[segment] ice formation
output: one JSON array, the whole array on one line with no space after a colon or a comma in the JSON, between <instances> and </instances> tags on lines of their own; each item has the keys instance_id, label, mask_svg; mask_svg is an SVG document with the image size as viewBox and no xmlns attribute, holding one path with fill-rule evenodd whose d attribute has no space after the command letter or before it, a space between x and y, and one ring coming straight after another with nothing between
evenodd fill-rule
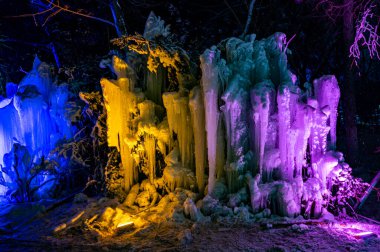
<instances>
[{"instance_id":1,"label":"ice formation","mask_svg":"<svg viewBox=\"0 0 380 252\"><path fill-rule=\"evenodd\" d=\"M65 138L70 139L75 130L66 111L68 99L68 90L65 84L58 85L53 82L50 70L50 66L42 62L36 57L34 61L32 70L25 76L18 86L12 83L8 83L6 87L7 98L3 99L0 103L0 164L2 168L0 175L6 183L10 184L15 183L3 169L7 169L12 172L9 167L5 167L4 156L11 152L14 142L26 147L33 159L43 157L47 158L51 150L55 148L55 144L60 140ZM40 175L31 183L43 183L48 177ZM3 187L0 190L0 196L4 196L9 188Z\"/></svg>"},{"instance_id":2,"label":"ice formation","mask_svg":"<svg viewBox=\"0 0 380 252\"><path fill-rule=\"evenodd\" d=\"M195 158L196 176L198 189L202 193L204 192L205 182L206 155L206 142L205 119L205 112L204 107L203 96L201 92L201 88L198 86L194 87L190 93L190 98L189 105L191 114L194 136L199 136L194 138L194 144L195 152L194 150Z\"/></svg>"},{"instance_id":3,"label":"ice formation","mask_svg":"<svg viewBox=\"0 0 380 252\"><path fill-rule=\"evenodd\" d=\"M336 168L342 165L341 154L335 152L337 112L340 93L335 76L324 76L314 81L314 92L309 88L304 89L298 86L296 76L288 69L286 36L280 32L256 42L254 34L243 39L230 38L207 50L200 56L202 77L200 86L187 86L180 82L177 91L166 89L166 66L160 64L158 72L153 73L148 69L141 89L134 88L133 67L117 57L113 58L113 67L119 79L113 81L102 79L102 85L108 117L108 140L110 146L116 146L120 149L127 191L137 182L138 174L144 173L151 184L158 188L163 186L168 191L174 191L178 186L195 190L219 201L220 188L230 193L230 205L235 205L244 198L248 181L252 210L256 213L269 213L293 217L302 213L311 217L317 217L323 212L331 185L331 179L337 176ZM146 36L151 37L166 31L162 21L150 17L147 28ZM188 211L195 206L188 202ZM131 197L136 194L132 188Z\"/></svg>"},{"instance_id":4,"label":"ice formation","mask_svg":"<svg viewBox=\"0 0 380 252\"><path fill-rule=\"evenodd\" d=\"M216 180L217 160L223 156L217 154L218 138L220 137L219 126L221 123L221 112L219 106L219 99L223 83L221 79L223 68L225 62L220 59L220 52L214 47L209 50L206 50L204 54L200 57L202 72L202 84L205 112L205 127L207 135L208 164L209 166L208 189L208 193L212 192Z\"/></svg>"},{"instance_id":5,"label":"ice formation","mask_svg":"<svg viewBox=\"0 0 380 252\"><path fill-rule=\"evenodd\" d=\"M309 95L296 85L296 77L288 70L286 55L285 34L277 33L268 38L257 42L252 35L244 41L236 38L227 39L218 46L206 51L201 57L203 89L220 95L208 100L205 95L206 121L208 120L207 111L216 104L222 104L214 110L219 112L219 108L223 111L227 145L227 161L225 166L229 190L233 193L245 185L239 183L243 174L248 174L252 208L256 213L269 207L272 213L284 216L296 216L303 210L313 217L319 216L325 204L322 197L328 195L328 177L333 176L331 172L339 164L334 151L336 141L336 113L340 94L335 76L324 76L314 82L314 96ZM214 54L222 65L214 68L210 71L208 59L214 59ZM209 149L209 160L210 176L213 176L211 169L214 165L211 158L213 154ZM222 75L226 83L223 87L220 79L211 79L220 76L221 71L228 74ZM211 136L207 148L214 148L215 136ZM309 151L311 159L309 164L306 157ZM207 139L212 131L207 131ZM223 61L221 54L225 53Z\"/></svg>"}]
</instances>

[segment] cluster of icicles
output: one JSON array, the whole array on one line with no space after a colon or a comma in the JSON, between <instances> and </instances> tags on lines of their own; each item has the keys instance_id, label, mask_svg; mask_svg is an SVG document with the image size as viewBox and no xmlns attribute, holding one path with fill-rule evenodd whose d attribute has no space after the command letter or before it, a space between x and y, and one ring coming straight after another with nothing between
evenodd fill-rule
<instances>
[{"instance_id":1,"label":"cluster of icicles","mask_svg":"<svg viewBox=\"0 0 380 252\"><path fill-rule=\"evenodd\" d=\"M230 193L235 193L248 184L253 212L259 212L268 207L273 213L284 216L295 216L301 213L314 217L320 216L324 210L323 196L331 190L331 180L338 176L344 164L342 154L334 151L336 143L337 110L340 94L338 83L334 76L324 76L301 89L297 84L297 78L288 70L287 63L285 34L277 33L264 40L256 41L253 34L244 40L237 38L230 38L201 54L201 65L202 75L201 84L188 91L180 85L179 92L165 92L163 73L147 73L145 92L136 88L133 73L127 63L114 56L113 61L113 69L117 76L116 80L102 79L101 83L107 111L108 141L109 146L115 146L120 150L124 177L124 188L127 192L138 181L140 169L144 171L152 185L163 186L170 190L180 187L196 190L201 193L212 194L217 181L222 181L227 187ZM157 163L157 154L165 159L165 165Z\"/></svg>"},{"instance_id":2,"label":"cluster of icicles","mask_svg":"<svg viewBox=\"0 0 380 252\"><path fill-rule=\"evenodd\" d=\"M18 143L26 147L34 160L30 160L34 163L36 158L47 157L58 141L65 138L69 139L73 136L74 129L71 125L70 119L66 110L68 98L68 86L64 84L58 86L52 81L51 67L47 64L42 62L36 57L33 64L33 68L22 80L19 85L12 83L7 83L6 88L6 97L0 97L0 180L2 180L0 187L0 196L4 196L13 186L17 182L9 175L18 172L19 179L25 179L28 175L28 167L13 168L13 161L6 157L6 154L11 152L14 143ZM36 184L43 183L49 176L38 176L31 182ZM3 172L5 168L8 172ZM14 169L23 169L16 171Z\"/></svg>"}]
</instances>

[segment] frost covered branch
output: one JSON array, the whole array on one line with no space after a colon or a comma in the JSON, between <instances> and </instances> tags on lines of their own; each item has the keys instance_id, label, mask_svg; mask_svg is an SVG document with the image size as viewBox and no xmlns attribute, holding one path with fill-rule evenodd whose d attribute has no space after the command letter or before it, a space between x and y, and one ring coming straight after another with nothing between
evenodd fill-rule
<instances>
[{"instance_id":1,"label":"frost covered branch","mask_svg":"<svg viewBox=\"0 0 380 252\"><path fill-rule=\"evenodd\" d=\"M360 48L363 47L367 48L371 59L375 58L380 59L378 48L380 45L380 37L377 33L378 28L378 24L374 25L370 23L370 22L374 15L372 10L376 5L369 5L363 13L361 18L359 20L356 25L356 32L353 44L350 47L350 56L353 60L353 64L354 62L357 67L361 54Z\"/></svg>"}]
</instances>

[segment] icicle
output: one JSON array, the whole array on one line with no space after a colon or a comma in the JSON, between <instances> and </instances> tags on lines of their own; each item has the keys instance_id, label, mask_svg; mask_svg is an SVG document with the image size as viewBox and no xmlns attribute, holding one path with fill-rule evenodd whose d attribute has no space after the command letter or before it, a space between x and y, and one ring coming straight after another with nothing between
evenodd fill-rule
<instances>
[{"instance_id":1,"label":"icicle","mask_svg":"<svg viewBox=\"0 0 380 252\"><path fill-rule=\"evenodd\" d=\"M174 99L178 98L179 97L179 93L175 92L167 92L162 95L162 97L164 106L167 112L167 119L169 127L170 133L172 136L173 132L176 133L178 132L178 124L176 121L176 114L174 104Z\"/></svg>"},{"instance_id":2,"label":"icicle","mask_svg":"<svg viewBox=\"0 0 380 252\"><path fill-rule=\"evenodd\" d=\"M290 92L288 86L284 86L279 88L277 96L278 110L279 143L280 157L282 166L281 169L283 179L286 179L290 177L289 171L287 169L288 153L288 139L290 128L291 119L290 106Z\"/></svg>"},{"instance_id":3,"label":"icicle","mask_svg":"<svg viewBox=\"0 0 380 252\"><path fill-rule=\"evenodd\" d=\"M302 176L302 169L306 156L306 152L308 140L310 136L311 128L313 124L313 111L314 109L307 105L299 102L296 105L297 108L295 120L295 127L297 130L297 138L295 146L295 171L294 173L296 177Z\"/></svg>"},{"instance_id":4,"label":"icicle","mask_svg":"<svg viewBox=\"0 0 380 252\"><path fill-rule=\"evenodd\" d=\"M251 100L253 116L254 126L254 130L253 134L254 142L253 151L255 154L255 158L256 166L259 167L259 173L263 175L263 167L265 146L267 139L268 126L269 122L269 118L271 110L271 106L273 106L274 101L272 100L275 92L272 82L262 82L256 85L251 91Z\"/></svg>"},{"instance_id":5,"label":"icicle","mask_svg":"<svg viewBox=\"0 0 380 252\"><path fill-rule=\"evenodd\" d=\"M27 85L20 88L17 95L14 98L14 104L18 112L20 119L21 125L21 129L25 143L31 152L39 153L40 157L41 155L47 156L50 151L50 138L54 131L53 125L49 114L47 102L44 101L42 96L32 90L35 88L31 85Z\"/></svg>"},{"instance_id":6,"label":"icicle","mask_svg":"<svg viewBox=\"0 0 380 252\"><path fill-rule=\"evenodd\" d=\"M165 88L166 77L165 74L165 69L161 66L159 67L158 68L157 73L149 72L151 71L147 70L147 79L146 81L147 89L145 93L147 99L151 100L155 103L159 105L163 105L162 97L162 93Z\"/></svg>"},{"instance_id":7,"label":"icicle","mask_svg":"<svg viewBox=\"0 0 380 252\"><path fill-rule=\"evenodd\" d=\"M191 117L189 107L189 97L180 97L174 100L174 105L176 116L176 123L178 124L177 129L177 134L179 145L181 161L182 166L188 168L192 170L194 165L194 142L193 131L191 123Z\"/></svg>"},{"instance_id":8,"label":"icicle","mask_svg":"<svg viewBox=\"0 0 380 252\"><path fill-rule=\"evenodd\" d=\"M206 141L205 120L204 103L200 86L195 86L190 93L190 98L189 105L191 113L192 119L194 136L195 148L196 175L197 183L199 192L203 195L205 184L205 177L206 155Z\"/></svg>"},{"instance_id":9,"label":"icicle","mask_svg":"<svg viewBox=\"0 0 380 252\"><path fill-rule=\"evenodd\" d=\"M107 112L107 125L108 129L107 133L109 146L117 146L120 152L124 173L124 188L128 191L138 178L138 174L137 167L131 152L131 137L137 132L137 125L134 125L133 120L137 111L137 104L143 99L143 95L140 93L133 93L135 80L133 70L121 59L115 56L112 58L112 71L117 75L117 80L112 80L102 79L101 84L105 101L105 105Z\"/></svg>"},{"instance_id":10,"label":"icicle","mask_svg":"<svg viewBox=\"0 0 380 252\"><path fill-rule=\"evenodd\" d=\"M238 74L229 82L227 89L222 96L225 104L222 108L225 120L227 141L227 167L229 167L227 176L232 176L227 180L232 183L229 185L229 189L232 193L241 188L241 177L246 171L248 164L244 162L244 166L240 161L249 150L249 140L248 123L249 95L245 88L249 86L249 81ZM233 165L229 164L236 163Z\"/></svg>"},{"instance_id":11,"label":"icicle","mask_svg":"<svg viewBox=\"0 0 380 252\"><path fill-rule=\"evenodd\" d=\"M120 121L121 107L119 106L121 102L121 98L120 89L114 81L105 79L104 78L100 81L103 93L104 103L107 113L107 138L108 146L112 146L117 147L120 152L119 137L119 132L121 131L120 127L121 123Z\"/></svg>"},{"instance_id":12,"label":"icicle","mask_svg":"<svg viewBox=\"0 0 380 252\"><path fill-rule=\"evenodd\" d=\"M309 146L311 157L311 163L317 163L321 156L326 152L327 146L327 135L330 129L327 125L327 121L329 114L329 106L325 106L325 107L321 109L323 110L319 109L318 102L309 98L309 102L315 110L313 114L313 126L311 127L311 131L309 141Z\"/></svg>"},{"instance_id":13,"label":"icicle","mask_svg":"<svg viewBox=\"0 0 380 252\"><path fill-rule=\"evenodd\" d=\"M148 165L149 169L149 179L151 184L154 184L154 180L156 176L156 139L151 135L145 135L144 140L144 144L145 150L147 154Z\"/></svg>"},{"instance_id":14,"label":"icicle","mask_svg":"<svg viewBox=\"0 0 380 252\"><path fill-rule=\"evenodd\" d=\"M330 115L328 125L330 128L330 146L334 150L336 146L336 127L338 111L337 112L339 101L340 95L340 91L338 83L335 76L330 75L328 76L324 76L318 79L314 80L313 85L314 83L315 96L321 108L322 108L328 105L330 109Z\"/></svg>"},{"instance_id":15,"label":"icicle","mask_svg":"<svg viewBox=\"0 0 380 252\"><path fill-rule=\"evenodd\" d=\"M216 176L217 162L218 154L217 156L218 132L218 127L220 119L220 114L218 102L218 98L221 84L219 78L220 67L221 67L220 51L214 47L209 50L207 50L200 56L202 73L202 79L201 81L204 94L204 99L205 115L207 138L208 162L209 167L208 190L209 195L212 192L215 184Z\"/></svg>"},{"instance_id":16,"label":"icicle","mask_svg":"<svg viewBox=\"0 0 380 252\"><path fill-rule=\"evenodd\" d=\"M159 137L159 132L155 124L155 105L152 101L146 100L138 104L138 108L140 116L138 118L133 124L138 124L138 131L137 135L142 135L143 137L144 152L143 155L146 154L146 157L149 174L149 180L152 185L156 177L156 138Z\"/></svg>"},{"instance_id":17,"label":"icicle","mask_svg":"<svg viewBox=\"0 0 380 252\"><path fill-rule=\"evenodd\" d=\"M241 83L248 82L247 80L243 78L239 75L236 75L230 83L222 98L224 100L225 104L222 109L224 113L227 131L227 162L231 162L247 152L249 144L248 141L248 132L247 128L248 122L248 93L242 88L240 88Z\"/></svg>"},{"instance_id":18,"label":"icicle","mask_svg":"<svg viewBox=\"0 0 380 252\"><path fill-rule=\"evenodd\" d=\"M169 147L171 136L169 129L168 123L166 119L166 117L158 126L157 146L161 153L164 157L167 155L167 147Z\"/></svg>"},{"instance_id":19,"label":"icicle","mask_svg":"<svg viewBox=\"0 0 380 252\"><path fill-rule=\"evenodd\" d=\"M189 107L189 101L188 97L183 96L181 97L179 93L175 92L170 93L163 93L163 99L164 105L167 111L167 115L170 131L176 133L178 139L181 162L183 166L192 169L193 165L194 151L194 141L191 122L191 117Z\"/></svg>"},{"instance_id":20,"label":"icicle","mask_svg":"<svg viewBox=\"0 0 380 252\"><path fill-rule=\"evenodd\" d=\"M13 102L13 98L8 98L0 101L0 161L0 165L4 166L3 158L5 154L11 152L13 145L15 139L23 144L24 141L21 130L21 125L20 118L14 106Z\"/></svg>"}]
</instances>

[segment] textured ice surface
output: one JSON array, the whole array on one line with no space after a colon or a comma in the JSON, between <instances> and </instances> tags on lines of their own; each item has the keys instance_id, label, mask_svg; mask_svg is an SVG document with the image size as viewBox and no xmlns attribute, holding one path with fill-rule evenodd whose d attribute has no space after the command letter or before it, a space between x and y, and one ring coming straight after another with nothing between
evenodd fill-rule
<instances>
[{"instance_id":1,"label":"textured ice surface","mask_svg":"<svg viewBox=\"0 0 380 252\"><path fill-rule=\"evenodd\" d=\"M227 145L226 162L225 167L228 189L234 193L244 186L243 180L244 174L248 174L252 208L256 213L268 208L274 213L285 216L297 216L301 211L301 200L307 215L317 217L322 213L323 195L328 193L329 179L338 163L334 150L336 142L336 128L337 108L340 94L338 85L334 76L324 76L314 81L314 96L310 87L304 93L297 85L297 76L290 72L287 65L287 55L286 36L280 32L273 35L260 41L252 41L252 36L246 41L236 38L230 38L219 44L218 49L214 47L207 51L201 56L202 84L205 100L207 141L208 141L209 188L213 186L215 145L217 141L216 126L221 115L224 117L225 137ZM310 177L302 177L304 169ZM305 158L310 154L310 160Z\"/></svg>"},{"instance_id":2,"label":"textured ice surface","mask_svg":"<svg viewBox=\"0 0 380 252\"><path fill-rule=\"evenodd\" d=\"M282 33L276 33L268 38L256 41L254 36L247 36L245 40L238 38L229 38L205 51L200 57L202 74L201 85L187 91L184 85L179 85L179 91L166 91L164 73L147 74L145 94L134 89L135 83L132 67L117 57L113 58L112 70L119 77L115 80L101 80L107 113L108 144L120 148L126 191L137 182L138 174L142 172L148 177L151 184L158 184L162 182L167 191L174 191L176 187L196 188L202 193L207 184L207 194L212 198L221 185L231 194L231 205L236 205L248 183L252 208L256 214L265 211L284 216L294 217L302 212L311 217L317 217L322 213L331 178L335 176L340 160L335 153L337 109L340 92L335 76L325 76L314 81L314 94L309 83L304 91L298 86L297 77L288 69L286 36ZM163 22L151 15L146 29L153 35L164 32ZM158 166L158 157L165 160L166 166ZM161 116L156 117L155 112L161 110ZM189 213L193 205L188 202ZM162 174L162 178L157 178L157 174Z\"/></svg>"},{"instance_id":3,"label":"textured ice surface","mask_svg":"<svg viewBox=\"0 0 380 252\"><path fill-rule=\"evenodd\" d=\"M54 149L56 142L65 138L70 140L75 130L71 125L71 121L67 112L68 92L68 86L63 84L57 86L52 79L49 65L42 62L36 57L34 61L32 69L23 79L18 86L13 83L8 83L6 87L7 98L0 101L0 164L4 166L3 158L5 154L10 152L15 142L27 147L33 158L47 157L52 149ZM32 183L44 182L52 177L40 175L36 177ZM3 172L1 172L3 178L6 182L11 183L10 178ZM5 195L7 188L2 187L0 195ZM49 183L50 187L53 184Z\"/></svg>"}]
</instances>

